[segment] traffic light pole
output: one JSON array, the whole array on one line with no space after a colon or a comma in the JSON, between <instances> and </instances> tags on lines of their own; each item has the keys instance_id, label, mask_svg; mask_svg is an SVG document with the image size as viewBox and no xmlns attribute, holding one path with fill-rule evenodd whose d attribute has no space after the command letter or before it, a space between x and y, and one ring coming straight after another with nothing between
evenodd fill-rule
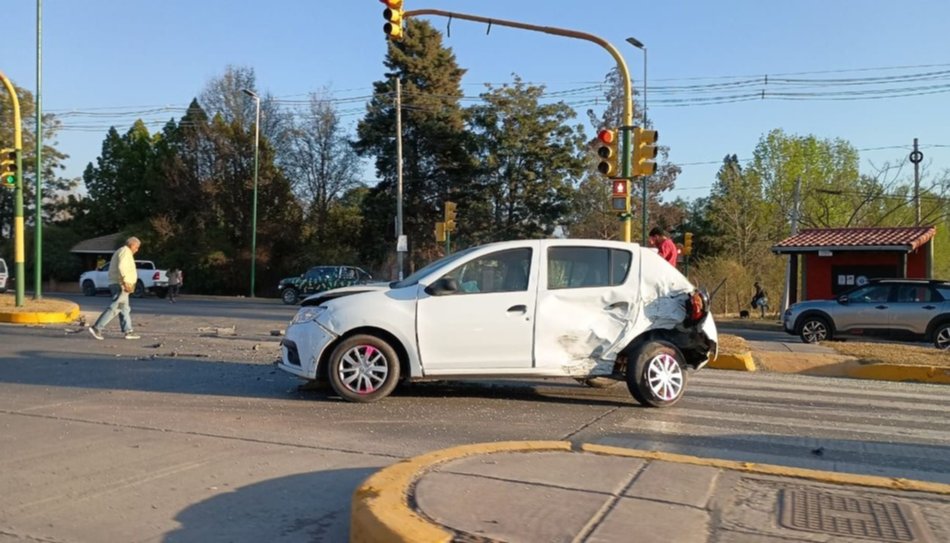
<instances>
[{"instance_id":1,"label":"traffic light pole","mask_svg":"<svg viewBox=\"0 0 950 543\"><path fill-rule=\"evenodd\" d=\"M403 18L431 15L485 23L489 25L496 25L584 40L598 44L609 52L616 62L621 74L624 88L624 113L623 126L633 126L632 88L628 68L623 58L615 47L604 39L594 35L572 30L554 27L533 25L519 22L492 18L434 9L421 9L404 12ZM631 173L631 156L632 146L630 130L622 130L621 169L621 177L629 180ZM624 240L630 243L632 227L631 218L628 212L624 219ZM629 212L631 206L629 184L628 180L626 207Z\"/></svg>"},{"instance_id":2,"label":"traffic light pole","mask_svg":"<svg viewBox=\"0 0 950 543\"><path fill-rule=\"evenodd\" d=\"M24 303L25 278L25 267L23 201L22 174L22 139L20 109L17 95L14 86L4 74L0 71L0 79L10 95L14 118L14 147L16 151L16 173L14 227L15 249L14 257L15 267L15 307L23 307Z\"/></svg>"}]
</instances>

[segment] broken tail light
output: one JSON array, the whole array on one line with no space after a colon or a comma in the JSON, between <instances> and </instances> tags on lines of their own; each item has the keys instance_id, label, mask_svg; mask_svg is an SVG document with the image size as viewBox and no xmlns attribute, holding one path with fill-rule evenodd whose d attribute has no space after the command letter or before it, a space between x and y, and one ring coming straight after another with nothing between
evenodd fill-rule
<instances>
[{"instance_id":1,"label":"broken tail light","mask_svg":"<svg viewBox=\"0 0 950 543\"><path fill-rule=\"evenodd\" d=\"M702 290L694 290L687 300L687 311L686 322L689 324L694 324L699 322L708 314L709 304L708 296Z\"/></svg>"}]
</instances>

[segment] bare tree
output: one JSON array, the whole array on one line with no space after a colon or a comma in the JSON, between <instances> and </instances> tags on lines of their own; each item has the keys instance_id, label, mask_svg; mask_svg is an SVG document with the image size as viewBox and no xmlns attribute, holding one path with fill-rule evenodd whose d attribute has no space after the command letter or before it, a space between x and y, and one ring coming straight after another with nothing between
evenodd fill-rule
<instances>
[{"instance_id":1,"label":"bare tree","mask_svg":"<svg viewBox=\"0 0 950 543\"><path fill-rule=\"evenodd\" d=\"M298 118L294 124L289 154L284 165L295 192L303 203L309 222L316 228L318 238L324 238L329 213L334 202L352 189L360 185L360 161L351 144L343 134L339 116L332 103L325 95L311 94L308 110Z\"/></svg>"}]
</instances>

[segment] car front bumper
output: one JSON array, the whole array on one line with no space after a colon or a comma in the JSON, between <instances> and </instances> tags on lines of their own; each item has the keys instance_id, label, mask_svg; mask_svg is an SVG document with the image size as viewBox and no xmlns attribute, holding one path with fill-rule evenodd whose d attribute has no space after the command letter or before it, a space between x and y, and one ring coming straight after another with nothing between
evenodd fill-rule
<instances>
[{"instance_id":1,"label":"car front bumper","mask_svg":"<svg viewBox=\"0 0 950 543\"><path fill-rule=\"evenodd\" d=\"M319 361L325 349L337 336L329 332L317 323L312 321L308 322L289 325L285 336L281 342L281 359L278 365L280 369L306 379L316 379Z\"/></svg>"}]
</instances>

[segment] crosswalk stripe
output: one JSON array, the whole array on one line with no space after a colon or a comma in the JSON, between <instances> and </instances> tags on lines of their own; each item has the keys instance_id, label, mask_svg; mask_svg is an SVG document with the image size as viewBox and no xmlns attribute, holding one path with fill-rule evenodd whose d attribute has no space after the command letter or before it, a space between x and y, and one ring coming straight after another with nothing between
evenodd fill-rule
<instances>
[{"instance_id":1,"label":"crosswalk stripe","mask_svg":"<svg viewBox=\"0 0 950 543\"><path fill-rule=\"evenodd\" d=\"M688 433L692 435L719 435L738 432L762 435L776 435L775 429L759 430L754 425L781 426L782 434L790 436L807 436L813 439L815 431L823 431L841 436L848 434L856 436L884 436L890 441L898 439L906 443L908 439L926 440L927 444L950 445L950 431L947 427L931 429L905 423L912 421L902 420L903 424L863 422L809 418L798 418L750 413L732 413L727 415L720 411L678 407L675 414L628 419L622 426L666 433ZM678 420L661 420L672 417Z\"/></svg>"}]
</instances>

